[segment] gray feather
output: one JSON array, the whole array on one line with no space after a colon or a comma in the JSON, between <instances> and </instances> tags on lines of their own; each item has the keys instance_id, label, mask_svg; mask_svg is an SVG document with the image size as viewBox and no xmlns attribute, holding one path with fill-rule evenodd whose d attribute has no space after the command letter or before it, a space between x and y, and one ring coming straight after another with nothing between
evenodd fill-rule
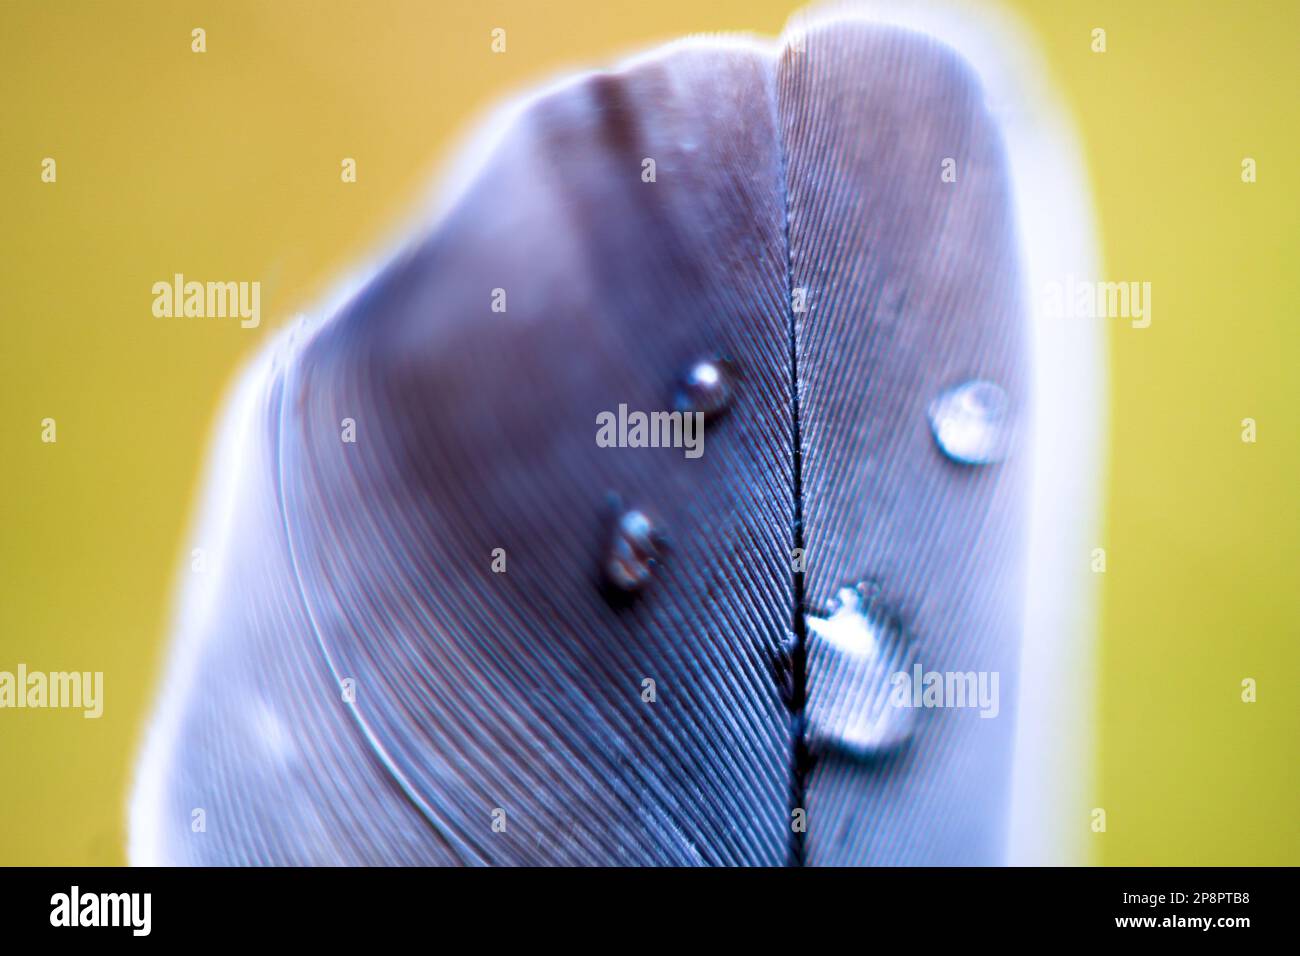
<instances>
[{"instance_id":1,"label":"gray feather","mask_svg":"<svg viewBox=\"0 0 1300 956\"><path fill-rule=\"evenodd\" d=\"M1002 858L1013 722L925 713L908 745L875 759L808 753L802 735L834 661L808 652L803 615L820 613L846 583L873 579L927 667L1000 671L1004 701L1013 699L1025 565L1027 455L985 469L957 465L940 454L926 421L926 406L942 388L976 377L1001 383L1018 418L1028 415L1028 354L1013 211L1001 142L972 71L950 50L921 34L847 21L813 29L800 52L712 40L676 45L617 71L586 75L529 103L452 209L333 313L275 344L246 376L215 454L199 537L214 550L214 568L184 592L173 655L132 802L132 858L137 862L241 864L697 864L992 863ZM670 408L675 376L699 357L724 357L738 373L729 414L708 423L702 458L671 448L599 448L593 438L601 411ZM654 516L669 542L649 586L632 600L613 600L599 573L609 534L611 497ZM791 832L792 802L808 813L808 835ZM957 158L958 183L940 182L942 158ZM790 570L796 543L807 551L806 577ZM806 289L807 312L791 311L793 290ZM342 420L355 421L356 443L340 441ZM508 571L490 570L495 548L505 549ZM492 311L493 289L506 290L506 312Z\"/></svg>"}]
</instances>

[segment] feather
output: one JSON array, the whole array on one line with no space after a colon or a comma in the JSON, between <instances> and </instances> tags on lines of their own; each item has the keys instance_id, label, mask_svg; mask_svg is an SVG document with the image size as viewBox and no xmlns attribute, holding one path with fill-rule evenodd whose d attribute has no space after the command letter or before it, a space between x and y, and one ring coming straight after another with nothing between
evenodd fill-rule
<instances>
[{"instance_id":1,"label":"feather","mask_svg":"<svg viewBox=\"0 0 1300 956\"><path fill-rule=\"evenodd\" d=\"M1005 854L1017 661L1026 588L1033 369L1015 205L1000 131L969 64L930 36L848 18L800 26L783 46L712 38L678 43L612 71L586 74L530 100L514 117L447 212L332 311L279 337L242 378L214 453L197 538L213 560L182 594L170 666L138 771L131 818L132 862L180 864L598 864L739 865L1000 862ZM917 713L901 745L866 755L815 743L829 712L857 714L869 668L823 639L838 593L865 581L899 652L931 669L1000 673L1002 718L952 711ZM602 414L670 409L683 372L704 361L728 372L727 414L708 418L698 458L677 447L602 447L594 438ZM970 380L995 381L1007 398L1012 454L987 468L952 461L936 441L926 411L942 390ZM644 589L624 595L601 574L627 513L655 532L623 547L651 573ZM956 159L957 183L940 178L946 157Z\"/></svg>"},{"instance_id":2,"label":"feather","mask_svg":"<svg viewBox=\"0 0 1300 956\"><path fill-rule=\"evenodd\" d=\"M806 598L811 610L829 604L843 583L866 577L880 581L881 599L916 637L916 661L925 673L999 673L999 692L1012 698L1022 601L1027 458L1019 453L985 470L948 460L932 436L926 408L944 389L971 380L995 381L1009 397L1014 419L1028 402L1027 345L1014 227L1001 140L985 110L979 81L951 50L910 33L848 26L809 37L806 55L784 57L778 70L784 140L790 144L790 245L794 285L815 290L798 322L804 528L809 552ZM809 860L814 863L989 863L999 858L1008 792L1012 719L980 719L968 709L932 708L919 714L911 745L865 769L853 758L829 753L812 768L808 782ZM940 175L944 158L954 159L955 183ZM809 673L813 706L821 674Z\"/></svg>"}]
</instances>

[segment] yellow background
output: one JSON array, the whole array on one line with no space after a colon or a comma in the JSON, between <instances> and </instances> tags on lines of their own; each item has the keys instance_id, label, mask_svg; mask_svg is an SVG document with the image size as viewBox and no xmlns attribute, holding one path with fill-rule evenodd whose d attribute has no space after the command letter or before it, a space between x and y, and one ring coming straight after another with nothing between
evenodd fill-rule
<instances>
[{"instance_id":1,"label":"yellow background","mask_svg":"<svg viewBox=\"0 0 1300 956\"><path fill-rule=\"evenodd\" d=\"M5 2L0 5L0 450L0 669L104 670L107 710L98 722L69 711L0 711L0 863L122 863L128 773L159 666L175 573L190 552L185 536L213 414L235 366L425 197L430 172L479 110L534 81L689 31L779 31L792 6L763 0L547 2ZM1300 277L1296 87L1300 4L1292 2L1039 2L1018 2L1075 114L1087 146L1109 278L1152 282L1155 321L1146 331L1112 324L1112 431L1101 639L1095 804L1108 810L1108 833L1091 838L1098 863L1299 863L1296 678L1300 655L1300 442L1297 438ZM232 321L154 321L150 285L173 274L262 280L262 328L247 332ZM340 183L340 159L356 157L360 181ZM490 53L489 31L508 29L507 55ZM1258 183L1240 182L1242 157L1258 160ZM1243 677L1258 680L1258 703L1239 701ZM191 54L191 28L207 29L207 53ZM42 418L57 419L58 443L40 442ZM39 181L44 156L57 159L57 184ZM1258 420L1258 443L1240 441L1242 418ZM1092 53L1090 31L1107 29L1108 52Z\"/></svg>"}]
</instances>

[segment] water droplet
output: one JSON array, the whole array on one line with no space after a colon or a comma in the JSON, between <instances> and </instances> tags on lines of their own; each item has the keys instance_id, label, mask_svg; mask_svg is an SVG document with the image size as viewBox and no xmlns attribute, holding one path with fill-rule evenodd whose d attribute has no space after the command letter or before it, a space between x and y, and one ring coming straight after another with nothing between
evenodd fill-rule
<instances>
[{"instance_id":1,"label":"water droplet","mask_svg":"<svg viewBox=\"0 0 1300 956\"><path fill-rule=\"evenodd\" d=\"M688 369L679 382L674 402L675 410L683 412L701 412L708 418L718 415L728 407L733 397L733 384L730 364L724 361L709 359L695 361Z\"/></svg>"},{"instance_id":2,"label":"water droplet","mask_svg":"<svg viewBox=\"0 0 1300 956\"><path fill-rule=\"evenodd\" d=\"M878 589L869 582L841 589L829 615L807 615L807 694L804 712L810 748L814 750L834 749L864 758L896 749L910 738L915 724L915 709L897 702L893 674L910 671L917 655L912 641L897 618L878 598Z\"/></svg>"},{"instance_id":3,"label":"water droplet","mask_svg":"<svg viewBox=\"0 0 1300 956\"><path fill-rule=\"evenodd\" d=\"M928 410L929 422L938 445L949 458L959 463L977 465L993 463L1001 460L1008 454L1011 430L1009 397L1001 387L988 381L973 380L944 391L930 403Z\"/></svg>"},{"instance_id":4,"label":"water droplet","mask_svg":"<svg viewBox=\"0 0 1300 956\"><path fill-rule=\"evenodd\" d=\"M658 561L663 539L651 519L640 510L626 510L621 512L616 520L609 547L605 556L603 569L608 582L623 592L638 592L649 580Z\"/></svg>"}]
</instances>

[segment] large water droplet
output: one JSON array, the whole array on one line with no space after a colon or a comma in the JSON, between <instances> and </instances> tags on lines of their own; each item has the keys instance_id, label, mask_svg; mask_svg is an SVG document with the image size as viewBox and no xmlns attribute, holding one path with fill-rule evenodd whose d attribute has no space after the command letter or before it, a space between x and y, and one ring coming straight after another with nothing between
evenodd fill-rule
<instances>
[{"instance_id":1,"label":"large water droplet","mask_svg":"<svg viewBox=\"0 0 1300 956\"><path fill-rule=\"evenodd\" d=\"M882 604L874 585L867 583L841 589L829 615L807 615L807 693L805 705L806 734L811 750L838 750L859 757L869 757L895 749L910 739L915 723L915 709L897 702L893 674L910 671L916 658L914 645L895 614Z\"/></svg>"},{"instance_id":2,"label":"large water droplet","mask_svg":"<svg viewBox=\"0 0 1300 956\"><path fill-rule=\"evenodd\" d=\"M732 370L729 363L720 360L702 359L692 364L679 381L674 401L675 410L683 412L702 412L706 419L717 415L726 410L732 399L734 388Z\"/></svg>"},{"instance_id":3,"label":"large water droplet","mask_svg":"<svg viewBox=\"0 0 1300 956\"><path fill-rule=\"evenodd\" d=\"M640 510L625 510L618 515L604 560L603 571L609 583L623 592L638 592L649 580L659 560L662 539L652 520Z\"/></svg>"},{"instance_id":4,"label":"large water droplet","mask_svg":"<svg viewBox=\"0 0 1300 956\"><path fill-rule=\"evenodd\" d=\"M1004 390L989 381L973 380L946 390L931 402L928 409L929 422L938 445L949 458L963 464L981 465L1001 461L1008 454L1011 434L1010 400Z\"/></svg>"}]
</instances>

